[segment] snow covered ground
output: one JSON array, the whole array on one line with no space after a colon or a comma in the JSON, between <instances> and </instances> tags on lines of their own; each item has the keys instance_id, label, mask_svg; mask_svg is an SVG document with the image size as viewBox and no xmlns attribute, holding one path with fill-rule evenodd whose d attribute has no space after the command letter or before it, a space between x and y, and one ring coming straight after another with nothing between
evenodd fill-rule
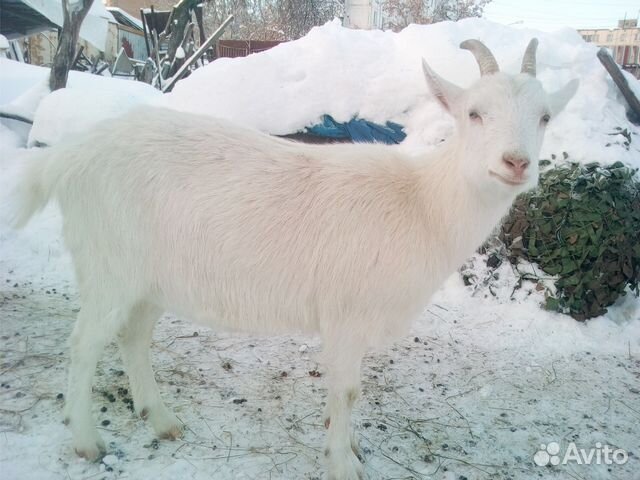
<instances>
[{"instance_id":1,"label":"snow covered ground","mask_svg":"<svg viewBox=\"0 0 640 480\"><path fill-rule=\"evenodd\" d=\"M540 294L530 287L512 293L513 271L504 264L495 297L484 291L473 292L454 274L414 326L412 334L387 349L369 354L363 366L364 393L353 415L366 472L369 479L637 479L640 466L640 306L637 298L628 296L603 316L585 323L539 309ZM115 347L109 348L95 378L94 412L111 454L98 465L74 457L69 432L61 423L68 361L67 340L79 305L69 257L60 239L60 215L52 205L20 233L0 222L0 479L322 479L323 427L320 417L326 393L317 339L299 335L264 337L214 332L170 315L163 318L156 329L152 353L157 377L165 400L187 426L184 440L157 442L148 427L129 410L128 386ZM332 24L316 29L303 39L250 58L218 61L180 83L172 95L160 96L135 83L75 75L69 90L46 98L29 139L54 143L106 116L114 118L138 102L163 102L174 108L227 117L273 133L289 133L312 123L325 112L342 121L356 114L371 120L395 120L408 126L407 148L429 148L452 128L427 92L418 69L422 55L443 75L464 86L478 74L470 54L455 49L460 40L474 36L487 42L505 70L516 71L524 46L533 33L477 20L410 28L399 34L349 31ZM539 77L551 91L575 76L582 80L580 92L549 132L544 155L564 151L580 161L623 161L640 167L639 130L627 122L615 89L595 58L595 47L584 44L577 34L568 30L550 34L540 33ZM625 464L537 466L533 459L540 447L559 442L561 456L573 441L577 448L624 449L629 457ZM8 103L43 80L43 70L0 60L0 103ZM0 124L0 196L15 182L26 139ZM634 136L629 151L610 134L615 127L627 128ZM7 217L11 205L2 198L0 217ZM92 109L79 102L94 97Z\"/></svg>"}]
</instances>

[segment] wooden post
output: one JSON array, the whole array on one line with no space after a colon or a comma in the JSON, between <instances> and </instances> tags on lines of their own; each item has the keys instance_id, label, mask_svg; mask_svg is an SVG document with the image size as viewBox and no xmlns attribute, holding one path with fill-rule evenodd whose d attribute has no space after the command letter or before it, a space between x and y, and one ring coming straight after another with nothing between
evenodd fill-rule
<instances>
[{"instance_id":1,"label":"wooden post","mask_svg":"<svg viewBox=\"0 0 640 480\"><path fill-rule=\"evenodd\" d=\"M180 46L183 50L184 54L183 58L178 58L175 54L171 62L170 73L175 73L179 68L188 58L192 54L192 50L189 49L189 44L194 45L192 40L194 25L193 23L189 23L185 31L182 42ZM177 54L177 48L176 51Z\"/></svg>"},{"instance_id":2,"label":"wooden post","mask_svg":"<svg viewBox=\"0 0 640 480\"><path fill-rule=\"evenodd\" d=\"M155 29L156 33L160 33L157 28L156 22L155 11L153 4L150 7L150 11L151 15L150 16L151 24L149 28L150 34L151 34L151 38L155 43L154 35L153 37L153 32ZM159 45L154 45L155 50L159 49Z\"/></svg>"},{"instance_id":3,"label":"wooden post","mask_svg":"<svg viewBox=\"0 0 640 480\"><path fill-rule=\"evenodd\" d=\"M156 45L155 52L158 80L158 86L160 90L163 90L163 86L162 79L163 81L161 61L160 63L159 45L158 32L154 28L153 33L153 37L155 45Z\"/></svg>"},{"instance_id":4,"label":"wooden post","mask_svg":"<svg viewBox=\"0 0 640 480\"><path fill-rule=\"evenodd\" d=\"M596 55L609 74L621 92L628 104L632 114L633 114L631 119L636 123L640 122L640 102L633 92L631 90L626 79L613 59L605 48L601 48Z\"/></svg>"},{"instance_id":5,"label":"wooden post","mask_svg":"<svg viewBox=\"0 0 640 480\"><path fill-rule=\"evenodd\" d=\"M203 9L202 4L201 4L196 7L195 11L196 19L198 25L200 41L200 44L203 44L206 40L205 32L203 22Z\"/></svg>"},{"instance_id":6,"label":"wooden post","mask_svg":"<svg viewBox=\"0 0 640 480\"><path fill-rule=\"evenodd\" d=\"M82 54L83 54L84 46L80 46L77 50L72 62L71 63L71 68L75 67L81 58Z\"/></svg>"},{"instance_id":7,"label":"wooden post","mask_svg":"<svg viewBox=\"0 0 640 480\"><path fill-rule=\"evenodd\" d=\"M171 16L164 30L165 35L169 35L169 39L167 43L167 57L171 63L176 55L176 51L182 42L185 30L191 19L191 12L197 4L198 0L181 0L171 11Z\"/></svg>"},{"instance_id":8,"label":"wooden post","mask_svg":"<svg viewBox=\"0 0 640 480\"><path fill-rule=\"evenodd\" d=\"M167 76L175 74L174 66L177 66L175 56L177 50L181 45L184 39L191 33L193 27L191 21L191 13L196 7L199 0L181 0L178 4L174 6L171 13L163 34L165 38L168 36L166 58L171 66ZM191 24L191 29L188 28Z\"/></svg>"},{"instance_id":9,"label":"wooden post","mask_svg":"<svg viewBox=\"0 0 640 480\"><path fill-rule=\"evenodd\" d=\"M49 87L51 91L66 87L69 71L75 58L77 40L82 23L88 12L94 0L79 0L70 7L69 0L62 0L63 14L63 27L58 40L58 45L51 69L49 80Z\"/></svg>"},{"instance_id":10,"label":"wooden post","mask_svg":"<svg viewBox=\"0 0 640 480\"><path fill-rule=\"evenodd\" d=\"M140 14L142 21L143 27L143 31L147 52L147 56L150 57L151 56L151 52L149 44L148 34L148 30L144 12L144 9L140 8Z\"/></svg>"}]
</instances>

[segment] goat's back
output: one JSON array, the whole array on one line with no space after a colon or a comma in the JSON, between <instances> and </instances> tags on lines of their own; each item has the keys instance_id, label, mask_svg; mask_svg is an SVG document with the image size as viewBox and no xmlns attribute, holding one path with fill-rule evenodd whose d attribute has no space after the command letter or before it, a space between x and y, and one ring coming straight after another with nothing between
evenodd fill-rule
<instances>
[{"instance_id":1,"label":"goat's back","mask_svg":"<svg viewBox=\"0 0 640 480\"><path fill-rule=\"evenodd\" d=\"M52 150L59 178L56 190L64 218L64 235L74 258L81 291L114 297L114 301L151 300L165 308L221 327L265 331L288 329L318 330L335 321L371 322L371 338L377 337L373 317L400 316L415 312L425 300L424 281L426 246L416 198L418 188L414 168L387 146L308 146L277 139L218 120L160 109L145 108L90 133L85 139Z\"/></svg>"}]
</instances>

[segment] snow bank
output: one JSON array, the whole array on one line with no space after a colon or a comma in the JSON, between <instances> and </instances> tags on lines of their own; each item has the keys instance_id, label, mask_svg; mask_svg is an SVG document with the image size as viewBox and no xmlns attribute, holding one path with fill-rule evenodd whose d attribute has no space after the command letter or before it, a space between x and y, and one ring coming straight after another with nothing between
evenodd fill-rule
<instances>
[{"instance_id":1,"label":"snow bank","mask_svg":"<svg viewBox=\"0 0 640 480\"><path fill-rule=\"evenodd\" d=\"M400 33L344 29L335 21L314 29L304 38L246 58L219 59L178 83L172 93L162 96L148 85L74 72L70 76L70 89L50 95L41 103L29 141L53 144L68 134L76 134L104 118L114 118L138 103L155 102L180 110L221 117L274 134L289 134L318 122L323 114L329 114L339 121L346 121L356 116L377 122L394 121L404 125L407 136L402 148L422 149L436 144L452 133L453 121L443 112L426 87L420 67L420 58L424 57L441 75L462 86L468 86L480 75L473 56L457 46L466 38L479 38L491 48L504 72L518 72L526 44L534 35L540 39L538 54L538 77L549 91L554 91L575 77L582 81L578 92L567 108L549 127L542 153L544 158L567 151L572 159L586 162L597 161L608 163L619 160L640 168L640 129L627 122L623 98L596 58L597 47L584 42L577 32L567 28L551 33L504 26L480 19L470 19L455 23L447 22L426 26L411 25ZM24 107L37 98L38 86L46 81L49 70L0 59L0 105L33 88L18 104ZM622 135L615 135L618 127L630 131L635 140L627 151ZM640 94L640 82L628 76L631 88Z\"/></svg>"},{"instance_id":2,"label":"snow bank","mask_svg":"<svg viewBox=\"0 0 640 480\"><path fill-rule=\"evenodd\" d=\"M21 63L5 59L0 59L0 103L3 111L15 113L34 120L34 124L29 134L28 145L44 144L53 145L68 136L72 136L88 129L103 120L118 117L138 104L150 102L160 96L160 92L147 84L72 71L69 76L68 87L49 94L47 85L50 69Z\"/></svg>"},{"instance_id":3,"label":"snow bank","mask_svg":"<svg viewBox=\"0 0 640 480\"><path fill-rule=\"evenodd\" d=\"M10 103L36 85L45 81L48 77L49 69L35 66L15 61L0 57L0 105L5 105Z\"/></svg>"},{"instance_id":4,"label":"snow bank","mask_svg":"<svg viewBox=\"0 0 640 480\"><path fill-rule=\"evenodd\" d=\"M87 130L101 121L108 119L115 119L137 105L148 103L157 97L161 95L159 91L142 82L128 82L121 80L105 79L105 82L93 82L84 85L58 90L46 96L39 105L34 118L34 124L29 135L28 146L40 144L52 145L59 142L65 138L73 136Z\"/></svg>"},{"instance_id":5,"label":"snow bank","mask_svg":"<svg viewBox=\"0 0 640 480\"><path fill-rule=\"evenodd\" d=\"M549 92L558 89L571 79L580 78L581 84L578 93L565 112L553 122L548 131L542 155L546 157L566 151L576 160L609 162L621 160L640 167L639 139L629 152L621 145L606 146L615 127L627 128L637 135L639 130L628 122L619 92L596 58L597 47L584 42L577 32L567 28L551 33L509 27L480 19L470 19L455 23L447 22L426 26L411 25L400 33L344 29L335 21L314 29L303 38L245 58L220 59L179 82L172 93L163 98L165 104L177 109L222 117L274 134L289 134L317 122L323 114L329 114L339 121L346 121L355 116L378 122L391 120L405 125L408 136L403 145L411 148L434 144L452 132L452 122L442 111L428 91L421 72L420 58L424 57L439 74L462 86L468 86L480 75L472 54L457 47L461 40L477 37L492 49L503 71L518 73L527 42L534 36L539 38L538 77ZM640 90L638 81L629 77L633 89Z\"/></svg>"}]
</instances>

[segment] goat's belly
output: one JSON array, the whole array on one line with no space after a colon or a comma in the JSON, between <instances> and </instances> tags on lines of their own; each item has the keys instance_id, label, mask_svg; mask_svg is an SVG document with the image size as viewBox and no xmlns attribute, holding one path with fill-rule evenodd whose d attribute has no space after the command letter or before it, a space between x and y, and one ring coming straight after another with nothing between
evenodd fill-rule
<instances>
[{"instance_id":1,"label":"goat's belly","mask_svg":"<svg viewBox=\"0 0 640 480\"><path fill-rule=\"evenodd\" d=\"M292 315L287 312L271 312L264 310L260 312L251 313L242 309L232 309L220 310L208 308L197 308L168 305L165 309L183 318L219 331L242 332L248 333L265 334L310 333L318 333L317 325L304 319L304 317Z\"/></svg>"},{"instance_id":2,"label":"goat's belly","mask_svg":"<svg viewBox=\"0 0 640 480\"><path fill-rule=\"evenodd\" d=\"M203 288L199 285L188 288L172 286L162 288L157 302L166 310L184 318L220 331L240 331L252 333L284 333L301 332L312 333L320 330L317 319L313 313L312 302L307 299L297 298L295 294L277 294L267 287L259 288L247 282L239 282L237 288L231 288L228 281L224 281L217 285L210 284Z\"/></svg>"},{"instance_id":3,"label":"goat's belly","mask_svg":"<svg viewBox=\"0 0 640 480\"><path fill-rule=\"evenodd\" d=\"M162 260L158 265L161 273L152 283L159 286L158 301L166 310L215 329L264 333L318 332L323 335L352 333L373 346L385 340L392 340L405 333L410 323L425 307L431 292L431 279L418 269L415 264L395 266L391 261L385 262L394 268L359 268L351 259L357 252L337 252L322 264L314 264L311 260L294 262L283 253L258 256L253 249L247 247L244 257L217 250L214 242L197 248L198 255L187 255L184 248L163 249L164 254L153 256Z\"/></svg>"}]
</instances>

